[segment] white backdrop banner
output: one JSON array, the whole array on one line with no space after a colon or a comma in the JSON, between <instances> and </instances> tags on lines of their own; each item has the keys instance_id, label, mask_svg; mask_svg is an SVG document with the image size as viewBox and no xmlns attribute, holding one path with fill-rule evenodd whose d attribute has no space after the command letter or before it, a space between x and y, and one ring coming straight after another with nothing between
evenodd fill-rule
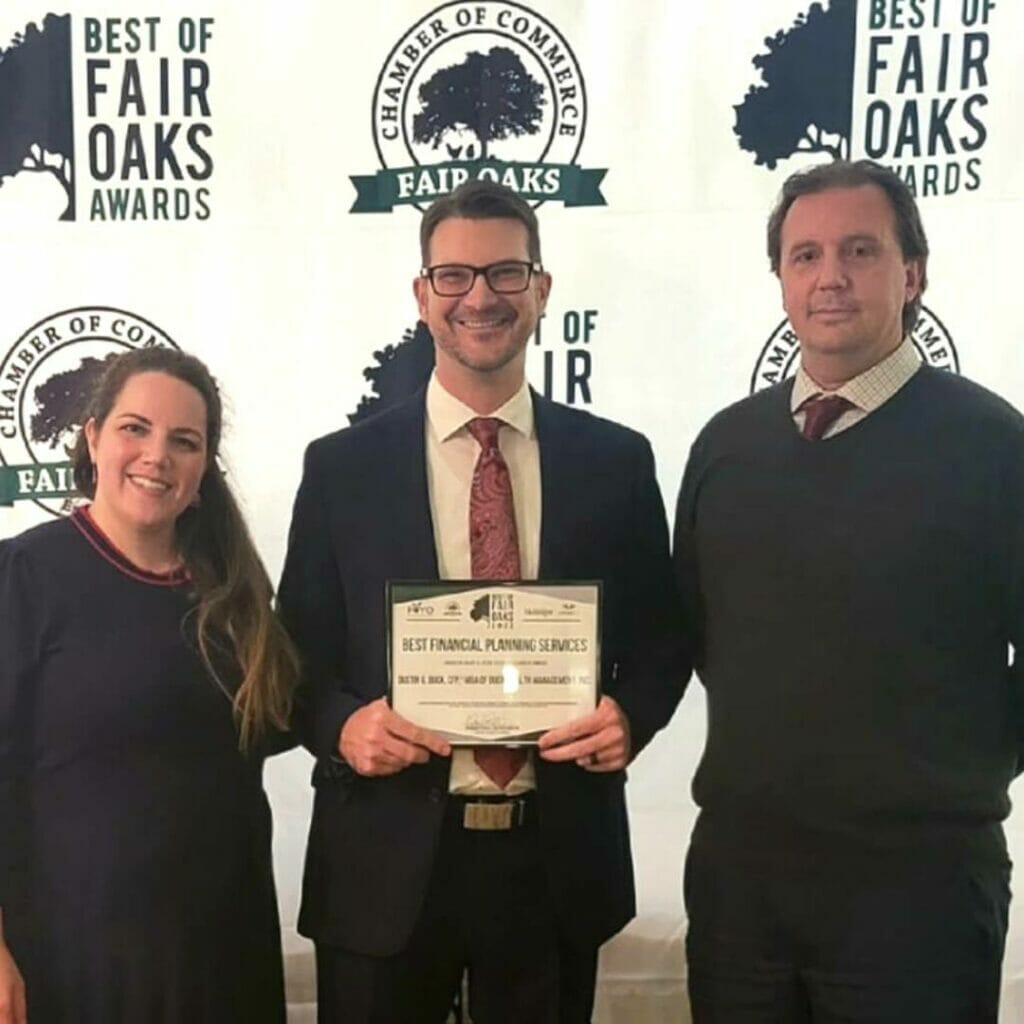
<instances>
[{"instance_id":1,"label":"white backdrop banner","mask_svg":"<svg viewBox=\"0 0 1024 1024\"><path fill-rule=\"evenodd\" d=\"M690 442L708 417L723 406L794 373L799 352L765 256L764 222L784 177L802 165L867 155L894 168L918 196L931 245L930 283L913 339L926 362L970 377L1024 406L1018 279L1024 216L1022 144L1024 4L1011 0L721 0L713 4L595 0L388 2L359 8L322 0L180 3L6 0L0 13L0 240L5 288L0 318L0 537L68 512L70 497L65 448L81 423L85 396L108 355L141 345L175 345L203 357L222 383L229 409L226 462L272 576L278 574L303 448L309 440L408 394L429 373L433 350L412 301L420 210L470 175L502 180L537 204L553 297L528 354L529 379L544 394L642 429L652 440L670 513ZM703 743L703 698L695 683L670 729L639 759L631 785L642 914L604 957L598 1014L604 1020L680 1019L682 994L680 863L693 814L687 787ZM277 858L293 1000L311 999L306 949L293 930L309 799L305 753L278 758L267 772L277 814ZM1003 1016L1024 1021L1024 915L1013 912ZM1024 852L1024 821L1010 818L1011 843Z\"/></svg>"}]
</instances>

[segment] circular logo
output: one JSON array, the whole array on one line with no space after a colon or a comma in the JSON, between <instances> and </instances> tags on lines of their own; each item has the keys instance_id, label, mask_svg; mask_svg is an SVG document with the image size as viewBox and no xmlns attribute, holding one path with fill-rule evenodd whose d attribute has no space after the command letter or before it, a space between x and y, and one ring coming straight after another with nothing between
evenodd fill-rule
<instances>
[{"instance_id":1,"label":"circular logo","mask_svg":"<svg viewBox=\"0 0 1024 1024\"><path fill-rule=\"evenodd\" d=\"M750 390L751 394L772 386L787 378L795 375L799 362L799 340L788 320L784 320L775 329L762 349L752 374ZM924 364L956 373L960 371L958 354L947 329L931 310L923 305L910 337Z\"/></svg>"},{"instance_id":2,"label":"circular logo","mask_svg":"<svg viewBox=\"0 0 1024 1024\"><path fill-rule=\"evenodd\" d=\"M178 347L160 328L136 314L111 307L88 306L65 310L36 323L21 335L0 362L0 471L7 475L7 492L16 500L29 500L54 515L67 514L75 505L68 493L74 490L68 458L84 418L88 400L109 359L129 349L155 346Z\"/></svg>"},{"instance_id":3,"label":"circular logo","mask_svg":"<svg viewBox=\"0 0 1024 1024\"><path fill-rule=\"evenodd\" d=\"M456 0L427 13L399 39L385 61L374 90L372 112L374 143L384 169L434 167L432 176L409 184L427 204L433 195L446 194L470 175L493 177L520 192L543 193L546 184L557 182L552 165L573 164L579 152L586 125L586 93L582 74L568 41L545 17L512 0ZM510 166L486 167L487 160Z\"/></svg>"}]
</instances>

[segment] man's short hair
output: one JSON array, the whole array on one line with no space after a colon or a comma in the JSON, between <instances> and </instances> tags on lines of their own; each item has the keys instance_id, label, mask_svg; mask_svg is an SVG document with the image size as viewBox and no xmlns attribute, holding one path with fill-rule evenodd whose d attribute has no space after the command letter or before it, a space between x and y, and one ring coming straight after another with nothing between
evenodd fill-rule
<instances>
[{"instance_id":1,"label":"man's short hair","mask_svg":"<svg viewBox=\"0 0 1024 1024\"><path fill-rule=\"evenodd\" d=\"M871 160L863 159L852 162L834 161L793 173L784 183L778 200L769 218L767 228L767 249L772 271L778 274L781 262L781 236L784 219L794 201L801 196L835 189L856 188L872 184L884 192L894 213L897 236L905 263L919 259L922 267L920 289L914 300L904 305L902 318L904 333L909 332L917 321L921 306L921 296L926 286L928 244L918 208L912 192L898 175L886 167Z\"/></svg>"},{"instance_id":2,"label":"man's short hair","mask_svg":"<svg viewBox=\"0 0 1024 1024\"><path fill-rule=\"evenodd\" d=\"M535 263L541 261L538 219L530 205L509 188L494 181L472 179L464 182L452 192L435 200L423 215L420 227L421 258L424 266L429 264L430 240L437 226L446 219L461 218L474 220L511 219L521 222L527 230L528 258Z\"/></svg>"}]
</instances>

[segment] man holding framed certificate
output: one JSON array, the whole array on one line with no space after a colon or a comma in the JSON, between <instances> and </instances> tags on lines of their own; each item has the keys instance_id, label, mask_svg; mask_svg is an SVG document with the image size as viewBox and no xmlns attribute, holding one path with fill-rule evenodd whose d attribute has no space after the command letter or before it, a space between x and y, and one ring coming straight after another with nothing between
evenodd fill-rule
<instances>
[{"instance_id":1,"label":"man holding framed certificate","mask_svg":"<svg viewBox=\"0 0 1024 1024\"><path fill-rule=\"evenodd\" d=\"M671 716L684 684L676 643L678 603L669 560L666 522L649 443L634 431L541 398L525 382L525 351L547 300L552 278L542 267L536 215L514 192L477 180L436 201L422 218L422 270L413 284L420 314L435 340L436 369L427 387L401 405L310 445L296 502L280 596L283 615L305 659L307 735L319 762L299 928L316 941L320 1021L442 1022L465 969L474 1024L590 1021L598 947L628 921L636 909L624 798L625 766Z\"/></svg>"}]
</instances>

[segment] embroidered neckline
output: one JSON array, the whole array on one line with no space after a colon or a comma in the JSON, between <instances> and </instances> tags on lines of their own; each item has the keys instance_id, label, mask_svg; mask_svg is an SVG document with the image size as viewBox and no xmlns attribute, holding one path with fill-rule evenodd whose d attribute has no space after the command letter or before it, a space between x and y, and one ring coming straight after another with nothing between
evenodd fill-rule
<instances>
[{"instance_id":1,"label":"embroidered neckline","mask_svg":"<svg viewBox=\"0 0 1024 1024\"><path fill-rule=\"evenodd\" d=\"M158 573L144 569L136 565L122 552L113 543L96 523L87 505L75 509L70 518L72 523L96 551L107 561L124 574L137 581L156 586L180 586L190 581L190 576L186 567L182 566L168 572Z\"/></svg>"}]
</instances>

